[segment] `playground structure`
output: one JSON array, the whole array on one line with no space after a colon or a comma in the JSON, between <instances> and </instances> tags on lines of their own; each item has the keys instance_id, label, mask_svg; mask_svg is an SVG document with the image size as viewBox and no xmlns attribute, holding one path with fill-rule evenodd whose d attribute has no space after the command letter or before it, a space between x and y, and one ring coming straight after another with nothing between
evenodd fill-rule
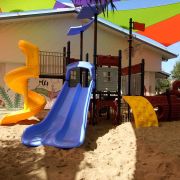
<instances>
[{"instance_id":1,"label":"playground structure","mask_svg":"<svg viewBox=\"0 0 180 180\"><path fill-rule=\"evenodd\" d=\"M93 60L95 67L95 73L99 79L95 80L95 87L93 93L93 99L91 102L91 106L90 110L92 115L92 122L94 125L97 118L97 112L104 107L111 107L115 112L114 124L119 124L122 119L121 115L122 95L144 95L144 60L140 66L136 65L132 66L130 61L129 66L123 69L121 67L121 51L119 51L119 56L115 57L111 56L107 56L97 55L97 17L101 10L102 9L98 10L93 6L90 11L93 11L90 13L84 13L88 7L83 7L79 13L77 18L81 19L88 18L94 16L94 19L90 21L86 24L78 28L70 29L69 34L72 35L80 34L80 58L79 60L83 60L83 33L94 21L94 51ZM59 78L65 80L65 67L69 64L78 61L70 57L71 50L70 49L70 43L69 41L66 53L66 48L63 49L63 53L49 52L40 52L40 70L39 77L46 78ZM88 75L85 70L85 78L82 77L82 69L79 70L81 71L77 71L73 74L74 78L70 84L76 84L80 81L80 85L86 84L87 87ZM129 60L131 60L131 50L131 44L129 47ZM58 58L49 59L49 57L56 57L59 56ZM134 84L139 84L140 86L133 87ZM132 41L132 37L130 37L129 43ZM117 101L115 103L114 101L116 97ZM88 61L88 54L86 59ZM128 81L128 87L127 84L127 79ZM141 74L139 77L139 72ZM104 87L101 86L104 85Z\"/></svg>"},{"instance_id":2,"label":"playground structure","mask_svg":"<svg viewBox=\"0 0 180 180\"><path fill-rule=\"evenodd\" d=\"M140 96L144 96L144 60L139 64L132 66L130 62L129 67L123 68L121 66L121 52L120 50L118 56L107 56L97 55L97 11L94 15L94 51L93 60L94 66L86 62L82 62L83 58L83 46L80 44L80 55L80 59L71 58L71 53L70 42L68 42L67 49L63 47L63 53L49 52L40 51L40 63L31 64L26 66L35 73L26 75L27 72L25 68L25 73L20 73L17 71L21 77L20 78L25 78L19 83L23 84L24 89L22 91L18 91L14 88L15 92L21 92L25 98L25 106L24 110L30 110L31 114L19 112L15 123L19 121L35 114L43 108L45 104L45 101L38 99L31 91L27 91L27 79L31 77L50 78L58 78L63 79L64 83L63 87L54 105L46 118L38 124L28 128L24 133L22 137L22 142L26 145L30 146L49 145L64 148L78 147L83 143L86 129L88 109L90 104L91 120L92 124L97 123L98 114L101 109L105 107L109 110L110 106L114 112L113 124L120 124L122 121L122 106L123 100L128 103L132 110L134 117L136 127L141 127L158 126L157 117L152 105L147 101L148 100ZM26 53L31 57L38 59L36 50L35 56L30 50L32 46L28 46ZM38 103L30 103L29 97L37 99ZM81 35L80 43L82 42L82 31L79 31ZM50 59L49 57L53 57L56 56L60 56L57 58ZM88 54L86 54L86 61L88 61ZM93 91L93 97L91 100L91 94ZM130 112L128 107L127 109L127 114ZM67 71L65 70L67 65ZM73 70L79 68L79 70ZM88 25L92 23L91 21Z\"/></svg>"},{"instance_id":3,"label":"playground structure","mask_svg":"<svg viewBox=\"0 0 180 180\"><path fill-rule=\"evenodd\" d=\"M107 108L107 114L109 118L109 108L110 106L114 113L113 121L113 124L119 124L121 120L122 121L126 121L125 120L122 116L127 110L127 105L125 108L125 105L122 99L122 95L124 95L128 94L128 89L127 85L128 79L128 69L127 67L123 68L121 68L121 51L119 51L119 56L108 56L98 55L97 58L97 77L98 77L96 81L97 82L96 91L95 93L97 97L96 102L96 115L98 118L98 113L100 109ZM143 61L139 64L132 66L131 69L133 82L132 91L132 95L142 95L142 94L144 90L144 85L140 82L144 82L144 60L141 60ZM115 99L117 100L115 103Z\"/></svg>"},{"instance_id":4,"label":"playground structure","mask_svg":"<svg viewBox=\"0 0 180 180\"><path fill-rule=\"evenodd\" d=\"M28 79L31 78L38 78L39 76L39 51L37 47L30 43L22 40L20 41L19 42L19 47L25 55L26 57L26 66L17 68L17 69L11 71L6 74L4 79L6 83L11 89L17 93L21 94L24 98L24 109L17 111L7 115L0 120L0 125L16 123L20 121L28 118L36 114L43 109L46 103L46 101L44 97L39 94L32 91L28 90Z\"/></svg>"},{"instance_id":5,"label":"playground structure","mask_svg":"<svg viewBox=\"0 0 180 180\"><path fill-rule=\"evenodd\" d=\"M172 89L170 90L168 90L164 93L160 95L154 96L146 96L146 97L153 106L153 107L157 109L157 116L159 121L164 121L179 120L180 118L180 90L179 92L180 86L180 81L174 81L172 85Z\"/></svg>"},{"instance_id":6,"label":"playground structure","mask_svg":"<svg viewBox=\"0 0 180 180\"><path fill-rule=\"evenodd\" d=\"M95 80L97 84L95 93L96 95L96 122L98 118L101 109L106 108L109 116L109 112L110 108L114 111L114 115L112 119L114 124L120 124L119 120L123 121L125 115L127 121L127 116L128 106L124 107L125 105L124 101L121 98L128 93L127 81L128 77L128 67L121 68L121 51L119 51L119 56L111 56L97 55L96 77L99 77ZM132 77L132 81L133 85L131 87L132 95L143 95L144 91L144 59L142 62L131 67ZM67 56L60 59L62 62L57 64L61 64L63 63L68 64L74 62L78 62L78 59L71 58L71 49L70 42L67 43L67 48L64 48L64 52L63 54ZM82 86L87 87L88 81L88 74L86 73L82 74L82 80L80 83L80 74L76 70L76 75L73 77L74 81L73 85L76 86L79 82ZM90 106L90 123L93 123L93 103L93 99L91 99ZM53 78L51 70L48 77L48 71L46 71L45 77L49 78ZM54 74L54 78L59 77L63 78L63 71L61 71L61 74ZM43 62L47 63L43 65L46 67L48 63L47 58L46 61L42 60ZM51 66L57 68L56 66L51 64ZM88 61L88 55L85 60ZM153 124L149 123L148 126ZM56 59L55 57L50 59ZM41 69L45 69L43 66ZM118 81L121 82L122 83L118 83ZM67 49L67 53L65 50ZM117 99L117 101L114 100Z\"/></svg>"},{"instance_id":7,"label":"playground structure","mask_svg":"<svg viewBox=\"0 0 180 180\"><path fill-rule=\"evenodd\" d=\"M110 108L114 111L112 119L114 124L119 124L118 120L125 121L131 121L128 118L127 111L128 107L122 99L121 100L122 96L126 96L128 93L128 67L118 69L118 65L120 57L116 56L104 55L97 55L96 77L98 77L96 80L97 84L96 99L96 119L98 119L99 113L101 109L106 108L106 113L108 117ZM132 81L131 84L131 95L138 95L143 96L150 101L153 106L156 110L156 112L159 121L165 120L172 120L180 118L178 111L179 105L179 101L177 88L176 86L176 90L171 90L168 94L164 94L156 96L144 96L144 59L140 64L138 64L131 66ZM49 78L64 78L65 65L79 60L71 57L71 49L70 42L67 43L67 48L62 48L64 49L59 63L54 63L51 67L58 67L54 64L62 64L61 69L61 74L55 73L53 74L48 72L48 69L45 70L47 71L41 76ZM47 67L49 62L53 62L42 54L41 58L41 69L45 69L44 67ZM77 71L75 77L73 74L73 81L72 79L74 85L80 82L80 75ZM93 123L93 118L92 114L93 108L93 98L90 104L90 109L91 115L90 122ZM120 115L118 119L118 101L114 101L116 100L120 98L121 103L119 108L120 110ZM121 82L120 84L119 98L118 97L118 71L119 73L119 78ZM171 106L167 104L169 104L168 95L170 95L171 99ZM51 59L58 59L55 52L53 56ZM169 118L169 112L171 108L173 113ZM83 83L86 83L85 79L89 79L85 76L86 77L81 79L83 79ZM88 54L86 54L86 61L88 61ZM54 72L59 72L56 70L50 69Z\"/></svg>"},{"instance_id":8,"label":"playground structure","mask_svg":"<svg viewBox=\"0 0 180 180\"><path fill-rule=\"evenodd\" d=\"M119 56L97 56L97 75L95 76L94 68L86 62L77 61L76 59L70 58L70 43L68 43L68 50L65 54L65 48L62 58L60 58L63 63L67 64L73 61L77 63L75 63L68 65L65 79L63 72L64 68L60 67L62 71L55 70L51 67L57 68L58 60L52 62L48 66L49 60L40 58L41 70L41 75L38 70L40 65L34 60L32 65L29 61L33 57L34 58L38 59L36 52L34 55L32 50L38 49L33 45L24 41L20 41L19 45L22 46L24 51L28 58L27 59L26 67L20 68L10 72L6 76L6 81L11 80L15 77L18 77L13 75L19 75L20 91L14 90L21 93L25 96L22 92L22 88L26 93L27 85L27 79L31 77L36 77L45 75L45 70L51 69L49 78L58 78L60 77L65 80L63 88L55 104L46 119L41 123L32 131L33 127L25 133L22 140L25 145L35 146L43 144L66 148L76 147L82 144L84 140L86 124L87 124L87 116L90 99L93 88L95 77L97 77L97 89L96 93L99 97L96 102L97 109L101 109L105 106L112 106L116 112L116 118L121 118L119 106L117 104L122 101L118 100L116 104L114 100L115 96L110 99L107 98L107 101L102 99L109 96L114 95L119 98L122 90L121 83L116 84L117 82L121 82L121 75L127 76L128 68L121 68L121 54L119 50ZM129 104L133 111L136 127L158 126L156 115L152 107L147 100L142 100L142 97L138 96L120 96L120 100L122 97ZM29 98L33 97L34 102L27 100L23 111L19 111L15 114L10 115L8 121L7 120L2 123L14 123L33 115L40 111L45 106L45 100L39 95L31 97L37 93L29 93L28 96ZM86 87L89 82L85 82L90 78L87 77L89 73L85 73L85 80L82 84L78 83L74 88L69 87L69 83L72 70L76 68L90 69L90 77L94 77L90 83L89 87ZM139 78L137 78L138 82L133 83L137 84L144 81L144 59L142 63L131 67L132 74L140 74ZM173 85L173 90L169 93L173 94L173 100L177 95L177 102L178 104L179 88L179 83L175 82ZM78 136L72 135L76 131L72 128L77 123L74 119L78 119L80 114L82 115L77 126ZM142 85L134 95L141 95L144 89ZM101 74L105 74L104 79L106 80L104 84L106 88L104 92L104 86L101 86L102 80ZM63 119L60 130L55 128L58 122ZM112 76L114 76L113 72L119 75L117 79L112 79ZM66 142L72 137L76 138L69 143ZM44 131L47 132L46 136L41 136ZM75 107L75 103L79 102L79 106ZM10 87L14 87L13 84L10 83ZM114 85L110 82L114 80ZM142 103L137 104L137 100ZM81 109L82 114L80 113L79 108ZM66 115L62 117L65 111ZM53 122L52 122L48 119L53 119ZM79 81L80 77L75 80ZM49 77L47 73L45 77ZM158 99L155 95L154 99ZM126 93L126 88L123 93ZM41 65L43 61L45 64ZM84 82L86 85L83 87ZM69 134L66 137L65 134ZM35 132L39 135L37 136ZM68 101L72 100L72 102Z\"/></svg>"},{"instance_id":9,"label":"playground structure","mask_svg":"<svg viewBox=\"0 0 180 180\"><path fill-rule=\"evenodd\" d=\"M123 99L128 103L131 108L133 112L133 113L135 124L137 128L142 127L148 127L153 126L157 127L158 125L158 120L155 112L152 105L151 104L147 99L141 96L123 96Z\"/></svg>"},{"instance_id":10,"label":"playground structure","mask_svg":"<svg viewBox=\"0 0 180 180\"><path fill-rule=\"evenodd\" d=\"M96 100L96 112L99 112L102 108L107 108L107 115L110 107L114 111L113 124L118 124L118 109L117 105L118 101L113 101L118 98L117 83L118 85L118 68L119 56L112 56L108 55L108 56L97 55L97 90L96 95L97 99ZM68 42L66 47L63 48L63 53L51 52L40 52L40 77L51 78L59 78L64 79L65 69L66 65L77 61L79 60L71 57L71 49L70 42ZM139 95L144 96L144 60L142 60L142 63L131 66L132 79L132 83L131 88L132 95ZM168 116L169 109L167 95L163 95L153 96L145 96L151 103L156 110L156 113L158 117L158 120L168 120ZM128 94L127 80L128 78L128 67L124 67L126 68L121 68L121 75L120 80L121 78L121 94L120 99L124 94L124 96ZM127 116L127 107L122 99L121 101L120 108L121 117L121 121L130 121ZM174 96L172 96L172 104L174 111L178 109L178 105L179 101L178 96L176 96L177 92L177 87L176 90L176 95L174 91L170 91L171 93L174 92ZM80 80L80 76L76 70L75 76L73 74L73 79L70 80L73 85L76 85ZM179 117L178 113L171 113L174 115L169 120L174 119L178 119ZM92 106L93 102L92 100L90 105L91 119L92 124ZM88 61L88 54L86 54L86 61ZM159 106L163 104L163 109ZM98 113L96 113L96 118L98 118ZM88 79L87 76L82 80ZM167 114L162 116L159 114ZM84 80L83 83L87 83ZM162 110L166 111L162 113ZM105 74L105 76L102 75Z\"/></svg>"}]
</instances>

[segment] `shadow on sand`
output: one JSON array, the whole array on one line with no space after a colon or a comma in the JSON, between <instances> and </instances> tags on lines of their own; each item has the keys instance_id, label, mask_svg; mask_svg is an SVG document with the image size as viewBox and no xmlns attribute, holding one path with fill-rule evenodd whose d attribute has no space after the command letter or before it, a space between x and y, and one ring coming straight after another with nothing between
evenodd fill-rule
<instances>
[{"instance_id":1,"label":"shadow on sand","mask_svg":"<svg viewBox=\"0 0 180 180\"><path fill-rule=\"evenodd\" d=\"M76 179L76 174L79 170L79 166L81 162L84 158L84 153L88 151L92 151L97 148L96 140L100 137L107 133L113 127L110 122L103 121L103 123L100 123L96 126L88 125L87 128L86 136L84 144L78 148L68 150L64 150L53 147L42 146L40 147L27 147L21 144L20 137L15 139L14 141L10 140L0 140L0 157L1 161L0 166L0 179L34 179L53 180L68 179L66 180L72 179ZM24 121L19 124L25 124L28 123Z\"/></svg>"}]
</instances>

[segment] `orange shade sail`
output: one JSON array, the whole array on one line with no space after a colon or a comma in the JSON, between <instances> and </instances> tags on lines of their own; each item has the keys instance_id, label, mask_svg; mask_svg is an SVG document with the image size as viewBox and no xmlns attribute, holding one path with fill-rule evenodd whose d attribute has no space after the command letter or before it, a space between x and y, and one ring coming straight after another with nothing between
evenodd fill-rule
<instances>
[{"instance_id":1,"label":"orange shade sail","mask_svg":"<svg viewBox=\"0 0 180 180\"><path fill-rule=\"evenodd\" d=\"M180 41L180 14L173 16L173 17L155 24L146 28L144 32L140 31L137 32L140 34L146 36L161 43L166 46L168 46L177 42Z\"/></svg>"}]
</instances>

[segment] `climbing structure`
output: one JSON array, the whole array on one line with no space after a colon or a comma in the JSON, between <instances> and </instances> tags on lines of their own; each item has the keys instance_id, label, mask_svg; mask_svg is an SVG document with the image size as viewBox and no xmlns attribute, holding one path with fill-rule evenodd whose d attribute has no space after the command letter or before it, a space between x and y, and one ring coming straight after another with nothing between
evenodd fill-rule
<instances>
[{"instance_id":1,"label":"climbing structure","mask_svg":"<svg viewBox=\"0 0 180 180\"><path fill-rule=\"evenodd\" d=\"M123 98L129 105L131 107L135 122L136 127L143 127L158 126L158 122L157 117L152 105L151 104L147 99L141 96L123 96Z\"/></svg>"}]
</instances>

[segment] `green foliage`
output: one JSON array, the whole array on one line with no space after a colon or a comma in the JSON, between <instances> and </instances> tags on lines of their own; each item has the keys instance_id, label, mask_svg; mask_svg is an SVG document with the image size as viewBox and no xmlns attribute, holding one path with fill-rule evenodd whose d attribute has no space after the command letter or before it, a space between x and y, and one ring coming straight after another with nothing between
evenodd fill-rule
<instances>
[{"instance_id":1,"label":"green foliage","mask_svg":"<svg viewBox=\"0 0 180 180\"><path fill-rule=\"evenodd\" d=\"M14 99L14 108L19 108L21 104L21 95L16 93Z\"/></svg>"},{"instance_id":2,"label":"green foliage","mask_svg":"<svg viewBox=\"0 0 180 180\"><path fill-rule=\"evenodd\" d=\"M175 80L180 80L180 61L176 62L176 63L172 71L171 72L171 78Z\"/></svg>"},{"instance_id":3,"label":"green foliage","mask_svg":"<svg viewBox=\"0 0 180 180\"><path fill-rule=\"evenodd\" d=\"M157 79L156 83L156 87L155 88L158 94L166 92L166 90L170 88L170 81L167 79Z\"/></svg>"},{"instance_id":4,"label":"green foliage","mask_svg":"<svg viewBox=\"0 0 180 180\"><path fill-rule=\"evenodd\" d=\"M9 96L3 87L0 87L0 95L4 101L4 102L6 106L6 108L11 109L9 108L13 108L13 104Z\"/></svg>"},{"instance_id":5,"label":"green foliage","mask_svg":"<svg viewBox=\"0 0 180 180\"><path fill-rule=\"evenodd\" d=\"M7 109L20 108L21 102L21 95L16 93L14 98L14 102L13 99L12 101L8 94L3 87L0 86L0 95L5 104L5 105Z\"/></svg>"}]
</instances>

